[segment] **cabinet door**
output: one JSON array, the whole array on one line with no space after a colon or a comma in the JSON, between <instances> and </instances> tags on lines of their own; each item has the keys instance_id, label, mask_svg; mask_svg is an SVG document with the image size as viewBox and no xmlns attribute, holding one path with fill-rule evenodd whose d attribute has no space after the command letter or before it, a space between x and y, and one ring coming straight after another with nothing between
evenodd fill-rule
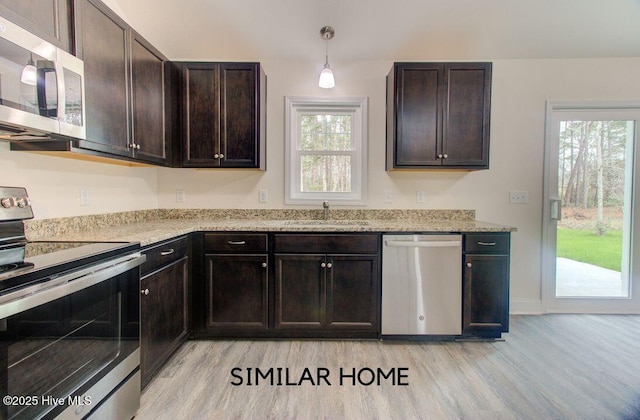
<instances>
[{"instance_id":1,"label":"cabinet door","mask_svg":"<svg viewBox=\"0 0 640 420\"><path fill-rule=\"evenodd\" d=\"M463 299L463 334L493 337L500 337L501 333L508 331L509 297L509 255L482 255L466 254L464 264Z\"/></svg>"},{"instance_id":2,"label":"cabinet door","mask_svg":"<svg viewBox=\"0 0 640 420\"><path fill-rule=\"evenodd\" d=\"M439 117L441 113L442 99L441 95L443 71L443 65L434 63L417 63L413 64L397 64L392 71L395 86L390 86L388 94L395 93L395 98L388 98L388 107L395 108L395 128L392 153L394 157L393 167L405 168L431 166L441 166L441 161L437 156L442 153L440 141L441 134L441 121Z\"/></svg>"},{"instance_id":3,"label":"cabinet door","mask_svg":"<svg viewBox=\"0 0 640 420\"><path fill-rule=\"evenodd\" d=\"M186 336L187 332L186 290L188 275L188 256L183 258L141 279L141 342L141 370L143 387L164 362L179 345Z\"/></svg>"},{"instance_id":4,"label":"cabinet door","mask_svg":"<svg viewBox=\"0 0 640 420\"><path fill-rule=\"evenodd\" d=\"M81 148L123 156L132 156L130 145L130 128L128 64L128 25L99 1L87 0L74 0L76 39L76 54L84 60L85 70L86 135L87 139L77 144Z\"/></svg>"},{"instance_id":5,"label":"cabinet door","mask_svg":"<svg viewBox=\"0 0 640 420\"><path fill-rule=\"evenodd\" d=\"M491 63L453 63L445 65L444 82L446 86L445 105L443 109L443 155L447 157L441 161L444 166L458 166L484 168L488 168L489 162L489 134L490 112Z\"/></svg>"},{"instance_id":6,"label":"cabinet door","mask_svg":"<svg viewBox=\"0 0 640 420\"><path fill-rule=\"evenodd\" d=\"M183 128L182 139L184 147L183 154L183 167L210 167L219 165L219 155L220 121L220 90L219 65L214 63L183 63L182 68L182 82L183 116L182 120Z\"/></svg>"},{"instance_id":7,"label":"cabinet door","mask_svg":"<svg viewBox=\"0 0 640 420\"><path fill-rule=\"evenodd\" d=\"M326 280L325 269L321 264L325 264L324 255L314 254L305 255L285 254L275 254L275 329L298 328L313 329L325 327L326 290Z\"/></svg>"},{"instance_id":8,"label":"cabinet door","mask_svg":"<svg viewBox=\"0 0 640 420\"><path fill-rule=\"evenodd\" d=\"M0 15L31 32L54 45L71 53L71 9L70 0L0 0Z\"/></svg>"},{"instance_id":9,"label":"cabinet door","mask_svg":"<svg viewBox=\"0 0 640 420\"><path fill-rule=\"evenodd\" d=\"M328 255L327 260L327 299L326 322L328 328L335 329L343 329L376 330L378 322L378 273L379 268L377 256L348 256Z\"/></svg>"},{"instance_id":10,"label":"cabinet door","mask_svg":"<svg viewBox=\"0 0 640 420\"><path fill-rule=\"evenodd\" d=\"M165 110L165 97L164 93L165 79L164 69L165 57L138 34L133 31L131 39L131 64L133 135L132 139L135 146L135 159L155 163L166 163Z\"/></svg>"},{"instance_id":11,"label":"cabinet door","mask_svg":"<svg viewBox=\"0 0 640 420\"><path fill-rule=\"evenodd\" d=\"M267 255L235 255L210 255L206 257L206 272L208 287L208 306L207 329L268 329L268 282Z\"/></svg>"},{"instance_id":12,"label":"cabinet door","mask_svg":"<svg viewBox=\"0 0 640 420\"><path fill-rule=\"evenodd\" d=\"M221 105L220 160L220 167L241 167L254 168L258 166L258 156L259 146L257 97L258 99L257 85L259 66L255 64L231 63L223 63L220 69L221 99Z\"/></svg>"}]
</instances>

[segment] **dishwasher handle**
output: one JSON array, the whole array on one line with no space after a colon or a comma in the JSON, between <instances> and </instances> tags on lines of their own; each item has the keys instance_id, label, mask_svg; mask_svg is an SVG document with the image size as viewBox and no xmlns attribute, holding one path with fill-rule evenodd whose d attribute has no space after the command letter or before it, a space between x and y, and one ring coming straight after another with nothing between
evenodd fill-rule
<instances>
[{"instance_id":1,"label":"dishwasher handle","mask_svg":"<svg viewBox=\"0 0 640 420\"><path fill-rule=\"evenodd\" d=\"M462 243L458 240L452 241L447 240L441 241L407 241L385 240L385 245L388 247L408 247L413 248L418 247L422 248L441 247L461 247Z\"/></svg>"}]
</instances>

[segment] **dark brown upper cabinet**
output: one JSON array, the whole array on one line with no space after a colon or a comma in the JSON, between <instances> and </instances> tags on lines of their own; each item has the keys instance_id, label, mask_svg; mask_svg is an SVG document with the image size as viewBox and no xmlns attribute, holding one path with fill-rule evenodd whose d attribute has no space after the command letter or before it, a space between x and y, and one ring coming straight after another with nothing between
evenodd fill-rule
<instances>
[{"instance_id":1,"label":"dark brown upper cabinet","mask_svg":"<svg viewBox=\"0 0 640 420\"><path fill-rule=\"evenodd\" d=\"M70 52L72 52L71 5L71 0L0 0L0 15L56 46Z\"/></svg>"},{"instance_id":2,"label":"dark brown upper cabinet","mask_svg":"<svg viewBox=\"0 0 640 420\"><path fill-rule=\"evenodd\" d=\"M168 99L165 89L167 82L165 72L167 59L155 48L135 31L131 31L131 49L132 119L131 140L133 153L136 160L162 164L168 163L168 152L169 152L165 109Z\"/></svg>"},{"instance_id":3,"label":"dark brown upper cabinet","mask_svg":"<svg viewBox=\"0 0 640 420\"><path fill-rule=\"evenodd\" d=\"M86 117L87 139L78 141L78 147L83 150L97 152L124 158L137 162L163 164L167 163L167 148L165 124L165 57L134 31L120 18L98 0L74 0L76 39L76 53L85 62Z\"/></svg>"},{"instance_id":4,"label":"dark brown upper cabinet","mask_svg":"<svg viewBox=\"0 0 640 420\"><path fill-rule=\"evenodd\" d=\"M259 63L224 63L202 62L178 62L180 94L182 106L181 127L176 137L181 138L182 144L182 167L217 168L252 168L266 170L266 77Z\"/></svg>"},{"instance_id":5,"label":"dark brown upper cabinet","mask_svg":"<svg viewBox=\"0 0 640 420\"><path fill-rule=\"evenodd\" d=\"M489 168L489 143L491 80L492 63L395 63L387 77L387 170L402 169L451 169L474 170Z\"/></svg>"}]
</instances>

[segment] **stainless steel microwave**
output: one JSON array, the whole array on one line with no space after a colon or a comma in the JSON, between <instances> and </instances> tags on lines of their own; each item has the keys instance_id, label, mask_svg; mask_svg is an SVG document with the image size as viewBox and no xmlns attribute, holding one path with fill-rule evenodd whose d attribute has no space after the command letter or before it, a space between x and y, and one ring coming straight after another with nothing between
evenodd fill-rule
<instances>
[{"instance_id":1,"label":"stainless steel microwave","mask_svg":"<svg viewBox=\"0 0 640 420\"><path fill-rule=\"evenodd\" d=\"M84 91L84 63L76 57L60 49L7 20L0 17L0 140L16 141L61 138L86 139Z\"/></svg>"}]
</instances>

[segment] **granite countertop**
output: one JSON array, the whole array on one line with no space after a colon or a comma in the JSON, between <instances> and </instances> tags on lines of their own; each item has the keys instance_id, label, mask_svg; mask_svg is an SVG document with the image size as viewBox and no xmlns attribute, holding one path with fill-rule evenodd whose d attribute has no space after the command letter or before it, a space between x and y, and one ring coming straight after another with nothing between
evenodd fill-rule
<instances>
[{"instance_id":1,"label":"granite countertop","mask_svg":"<svg viewBox=\"0 0 640 420\"><path fill-rule=\"evenodd\" d=\"M383 213L374 211L335 213L336 217L326 221L316 213L301 212L280 214L272 212L260 213L241 211L226 211L223 215L214 211L180 212L170 210L159 213L155 211L148 215L134 217L129 213L90 217L86 220L79 218L50 219L45 221L33 221L26 226L28 239L49 240L99 241L115 241L140 242L142 247L193 232L204 231L292 232L497 232L514 232L516 228L474 220L474 211L458 210L447 210L426 212L416 211L387 211Z\"/></svg>"}]
</instances>

